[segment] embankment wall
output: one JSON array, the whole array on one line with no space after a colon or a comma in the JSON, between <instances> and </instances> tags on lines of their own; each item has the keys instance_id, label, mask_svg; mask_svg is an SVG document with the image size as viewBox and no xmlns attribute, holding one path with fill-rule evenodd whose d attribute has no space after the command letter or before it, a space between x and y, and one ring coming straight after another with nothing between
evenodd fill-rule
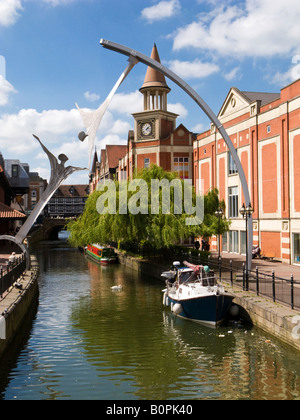
<instances>
[{"instance_id":1,"label":"embankment wall","mask_svg":"<svg viewBox=\"0 0 300 420\"><path fill-rule=\"evenodd\" d=\"M276 337L300 351L300 313L292 310L280 304L267 299L262 296L258 297L254 294L250 292L246 292L238 288L232 289L228 282L228 289L234 293L236 297L234 303L239 306L241 317ZM129 256L126 254L118 252L119 262L137 271L162 280L161 275L162 271L167 270L168 266L164 266Z\"/></svg>"}]
</instances>

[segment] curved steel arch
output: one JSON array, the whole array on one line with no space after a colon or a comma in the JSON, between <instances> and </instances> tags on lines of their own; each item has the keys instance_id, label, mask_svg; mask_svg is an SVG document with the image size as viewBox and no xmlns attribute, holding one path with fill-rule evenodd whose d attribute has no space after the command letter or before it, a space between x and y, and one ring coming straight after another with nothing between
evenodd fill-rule
<instances>
[{"instance_id":1,"label":"curved steel arch","mask_svg":"<svg viewBox=\"0 0 300 420\"><path fill-rule=\"evenodd\" d=\"M132 57L136 60L159 71L171 80L187 93L200 107L217 128L227 145L231 153L237 168L241 183L246 203L246 207L251 201L247 181L244 171L236 150L230 138L225 129L212 110L200 96L182 79L173 72L160 63L132 49L116 43L107 40L101 39L100 44L105 48L120 53L129 57ZM248 270L251 270L252 260L253 230L253 220L251 215L248 224Z\"/></svg>"},{"instance_id":2,"label":"curved steel arch","mask_svg":"<svg viewBox=\"0 0 300 420\"><path fill-rule=\"evenodd\" d=\"M30 267L31 263L30 258L30 254L28 248L29 247L27 247L15 237L8 235L0 235L0 241L3 240L7 241L12 242L18 246L26 256L26 269L28 270Z\"/></svg>"}]
</instances>

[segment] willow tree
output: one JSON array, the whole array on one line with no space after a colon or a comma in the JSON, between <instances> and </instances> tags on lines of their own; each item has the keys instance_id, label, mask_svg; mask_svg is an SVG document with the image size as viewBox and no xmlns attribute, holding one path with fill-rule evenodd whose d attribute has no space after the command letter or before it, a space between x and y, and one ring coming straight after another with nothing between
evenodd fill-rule
<instances>
[{"instance_id":1,"label":"willow tree","mask_svg":"<svg viewBox=\"0 0 300 420\"><path fill-rule=\"evenodd\" d=\"M147 242L153 247L159 249L163 247L168 247L190 237L195 237L215 233L216 218L213 213L219 206L217 190L212 191L209 197L203 200L203 212L200 216L197 212L199 202L191 186L187 186L186 182L178 178L176 173L164 171L160 166L152 165L150 169L144 169L136 173L132 181L110 181L100 185L88 198L83 215L75 221L69 222L70 241L73 246L84 246L90 243L102 243L128 241L139 243ZM208 212L204 211L206 205ZM193 214L194 210L197 217Z\"/></svg>"}]
</instances>

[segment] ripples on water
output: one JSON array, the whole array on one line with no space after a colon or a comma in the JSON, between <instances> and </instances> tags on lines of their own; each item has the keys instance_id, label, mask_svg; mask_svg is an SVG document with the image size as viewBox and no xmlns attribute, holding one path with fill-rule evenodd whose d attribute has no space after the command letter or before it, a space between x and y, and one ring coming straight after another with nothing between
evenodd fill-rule
<instances>
[{"instance_id":1,"label":"ripples on water","mask_svg":"<svg viewBox=\"0 0 300 420\"><path fill-rule=\"evenodd\" d=\"M300 399L300 354L257 329L238 323L232 323L215 330L173 317L162 305L162 293L163 283L149 278L141 277L135 272L121 266L101 267L85 259L84 254L56 243L45 245L37 251L41 269L39 284L40 294L38 309L26 343L16 359L9 361L9 369L0 365L0 398L5 399L91 399L114 400L138 399L149 400L188 399ZM111 286L123 284L123 291L111 291Z\"/></svg>"}]
</instances>

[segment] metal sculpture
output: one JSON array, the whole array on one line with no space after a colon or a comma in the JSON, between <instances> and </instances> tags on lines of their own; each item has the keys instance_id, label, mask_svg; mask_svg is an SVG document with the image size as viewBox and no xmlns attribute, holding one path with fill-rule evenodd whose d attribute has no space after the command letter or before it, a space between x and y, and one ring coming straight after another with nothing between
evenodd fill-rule
<instances>
[{"instance_id":1,"label":"metal sculpture","mask_svg":"<svg viewBox=\"0 0 300 420\"><path fill-rule=\"evenodd\" d=\"M42 195L39 201L15 237L7 235L0 236L0 240L5 240L10 241L18 245L22 251L22 252L26 254L27 268L30 268L30 258L28 248L24 244L24 240L31 228L42 211L51 198L54 193L66 178L76 171L86 170L88 168L82 168L71 166L65 167L65 163L69 160L67 156L63 154L60 154L57 159L43 144L37 136L32 135L37 139L49 160L51 169L51 173L49 183Z\"/></svg>"},{"instance_id":2,"label":"metal sculpture","mask_svg":"<svg viewBox=\"0 0 300 420\"><path fill-rule=\"evenodd\" d=\"M86 129L86 132L81 131L78 135L79 140L84 141L88 136L89 148L89 162L88 169L91 165L92 155L94 151L94 145L97 131L105 113L113 97L120 85L121 85L132 69L137 63L138 61L132 57L130 57L128 66L122 74L109 94L104 102L100 106L97 110L91 112L87 112L79 108L78 104L76 102L76 106L79 111Z\"/></svg>"},{"instance_id":3,"label":"metal sculpture","mask_svg":"<svg viewBox=\"0 0 300 420\"><path fill-rule=\"evenodd\" d=\"M100 44L105 48L122 54L130 57L134 60L142 63L155 69L163 74L175 83L189 95L200 107L216 127L226 143L237 167L246 203L250 205L250 196L246 177L241 163L236 150L230 138L225 129L217 117L205 101L199 96L197 92L190 87L187 83L173 72L158 62L132 49L116 43L107 40L101 39ZM252 260L253 229L253 220L251 215L248 222L248 265L247 269L251 270Z\"/></svg>"}]
</instances>

